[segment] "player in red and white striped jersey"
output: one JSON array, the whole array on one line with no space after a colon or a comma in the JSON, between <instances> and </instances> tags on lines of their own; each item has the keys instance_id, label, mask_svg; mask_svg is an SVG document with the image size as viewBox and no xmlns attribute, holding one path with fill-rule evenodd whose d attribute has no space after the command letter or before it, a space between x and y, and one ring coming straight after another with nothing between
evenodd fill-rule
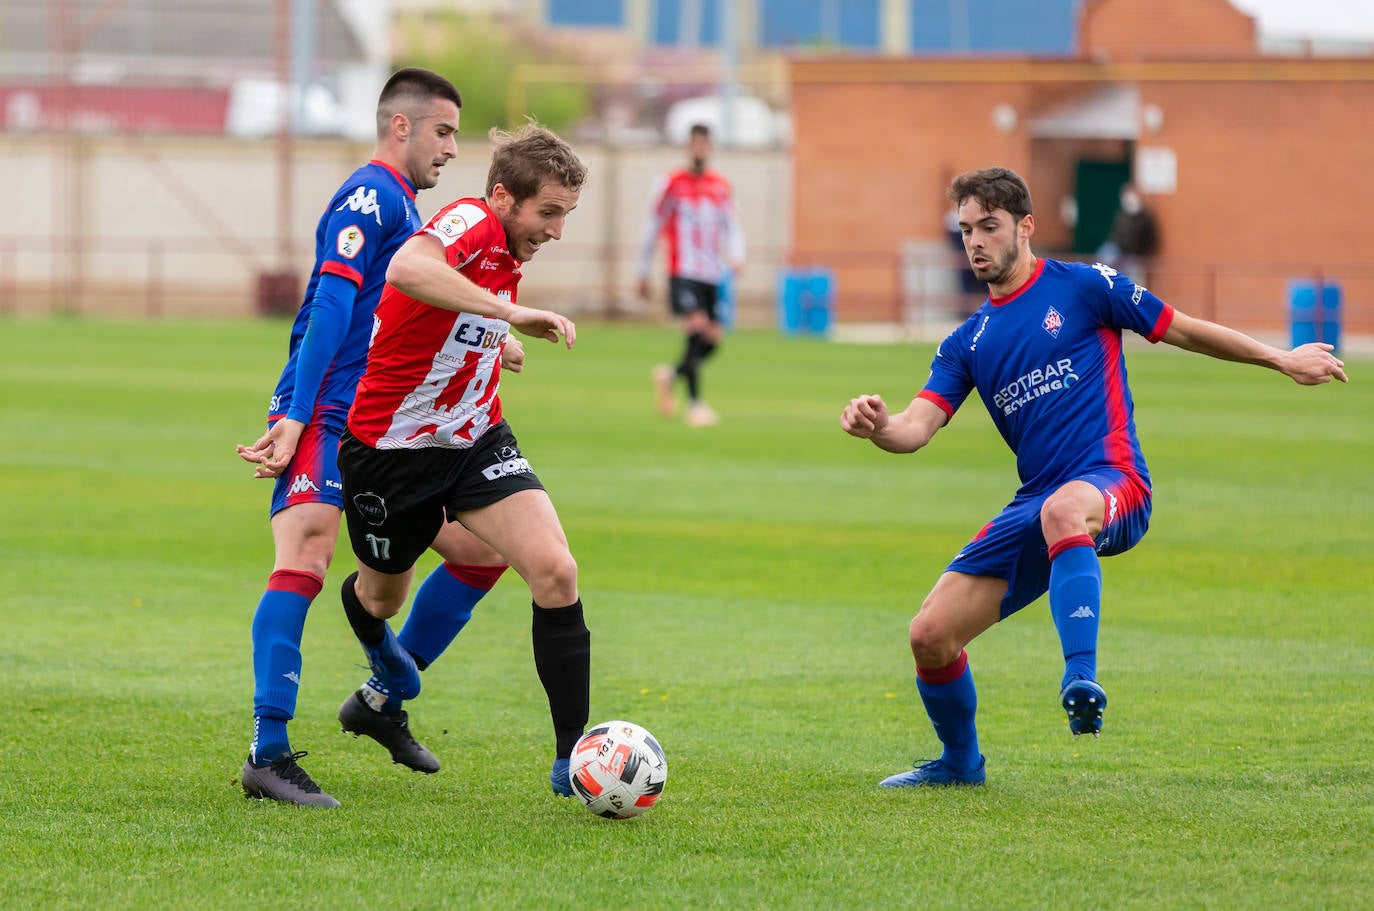
<instances>
[{"instance_id":1,"label":"player in red and white striped jersey","mask_svg":"<svg viewBox=\"0 0 1374 911\"><path fill-rule=\"evenodd\" d=\"M393 647L386 619L398 613L405 602L415 562L447 521L458 521L501 554L529 586L533 601L532 639L537 672L546 689L555 733L555 759L549 780L556 794L571 795L566 762L588 719L590 640L577 587L577 567L554 507L503 416L499 396L500 356L510 330L574 347L576 326L563 314L520 306L516 301L522 264L562 234L565 218L576 207L587 171L567 143L545 128L530 123L513 134L497 133L484 197L459 199L439 212L394 255L387 274L387 286L376 309L367 367L356 393L340 449L345 515L359 571L345 580L341 598L350 621L388 698L412 699L419 691L419 673L409 653Z\"/></svg>"},{"instance_id":2,"label":"player in red and white striped jersey","mask_svg":"<svg viewBox=\"0 0 1374 911\"><path fill-rule=\"evenodd\" d=\"M669 311L681 321L685 337L684 353L676 366L655 367L659 411L669 417L677 411L672 385L679 377L685 382L689 403L685 421L694 427L717 423L717 417L701 396L700 372L703 362L717 349L723 334L718 306L721 284L744 266L744 241L730 184L722 175L706 167L711 148L710 128L698 123L691 128L689 143L690 166L669 175L656 186L640 258L638 292L641 298L649 297L649 268L659 235L666 239L669 279Z\"/></svg>"}]
</instances>

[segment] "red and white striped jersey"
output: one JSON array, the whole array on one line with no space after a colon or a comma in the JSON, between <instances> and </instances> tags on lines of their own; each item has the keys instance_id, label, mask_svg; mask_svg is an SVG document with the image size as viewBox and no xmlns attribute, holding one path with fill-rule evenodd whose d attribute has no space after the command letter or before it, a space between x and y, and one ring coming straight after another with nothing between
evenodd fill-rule
<instances>
[{"instance_id":1,"label":"red and white striped jersey","mask_svg":"<svg viewBox=\"0 0 1374 911\"><path fill-rule=\"evenodd\" d=\"M725 280L734 263L742 263L744 258L744 240L729 182L717 172L708 170L698 174L687 168L673 173L660 180L654 190L652 207L642 248L639 273L641 278L647 277L657 237L663 233L667 242L668 269L671 276L718 284Z\"/></svg>"},{"instance_id":2,"label":"red and white striped jersey","mask_svg":"<svg viewBox=\"0 0 1374 911\"><path fill-rule=\"evenodd\" d=\"M441 447L467 448L502 417L499 395L500 355L510 328L505 320L439 308L407 296L388 283L376 309L367 365L348 418L349 431L360 441L377 449ZM465 277L500 298L515 303L521 265L509 253L504 227L482 199L462 198L442 209L420 231L442 242L448 262Z\"/></svg>"}]
</instances>

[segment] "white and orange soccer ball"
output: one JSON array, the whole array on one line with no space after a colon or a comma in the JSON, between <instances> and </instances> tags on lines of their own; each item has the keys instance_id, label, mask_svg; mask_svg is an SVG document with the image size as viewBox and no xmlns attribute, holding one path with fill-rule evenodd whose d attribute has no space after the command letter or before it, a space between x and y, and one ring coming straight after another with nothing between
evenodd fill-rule
<instances>
[{"instance_id":1,"label":"white and orange soccer ball","mask_svg":"<svg viewBox=\"0 0 1374 911\"><path fill-rule=\"evenodd\" d=\"M594 725L578 740L571 755L569 770L573 792L590 811L606 818L625 819L641 815L653 806L663 791L667 778L667 763L663 749L651 733L639 725L619 719Z\"/></svg>"}]
</instances>

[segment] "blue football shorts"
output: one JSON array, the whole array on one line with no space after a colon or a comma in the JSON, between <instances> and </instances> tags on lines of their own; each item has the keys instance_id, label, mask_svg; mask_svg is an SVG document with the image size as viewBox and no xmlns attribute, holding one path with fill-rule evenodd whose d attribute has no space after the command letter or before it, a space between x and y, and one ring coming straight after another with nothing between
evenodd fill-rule
<instances>
[{"instance_id":1,"label":"blue football shorts","mask_svg":"<svg viewBox=\"0 0 1374 911\"><path fill-rule=\"evenodd\" d=\"M307 503L323 503L343 509L343 489L338 460L339 443L346 415L342 409L330 409L316 413L305 427L292 460L287 469L275 482L270 509L272 516L287 507Z\"/></svg>"},{"instance_id":2,"label":"blue football shorts","mask_svg":"<svg viewBox=\"0 0 1374 911\"><path fill-rule=\"evenodd\" d=\"M1007 579L1008 588L999 608L1003 620L1048 592L1050 572L1048 549L1041 526L1040 512L1044 502L1053 491L1040 494L1019 494L970 541L946 567L947 571ZM1152 508L1151 494L1143 484L1119 471L1108 470L1080 475L1074 479L1092 484L1103 493L1105 507L1104 524L1095 541L1098 556L1111 556L1125 552L1138 543L1147 531Z\"/></svg>"}]
</instances>

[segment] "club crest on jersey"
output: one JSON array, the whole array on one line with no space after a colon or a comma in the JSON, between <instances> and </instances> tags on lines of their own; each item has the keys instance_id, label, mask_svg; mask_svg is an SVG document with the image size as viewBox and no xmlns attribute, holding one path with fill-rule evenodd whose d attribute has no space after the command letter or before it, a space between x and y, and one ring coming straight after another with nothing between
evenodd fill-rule
<instances>
[{"instance_id":1,"label":"club crest on jersey","mask_svg":"<svg viewBox=\"0 0 1374 911\"><path fill-rule=\"evenodd\" d=\"M349 259L355 258L360 251L365 242L365 234L355 225L342 229L338 236L336 245L339 255Z\"/></svg>"},{"instance_id":2,"label":"club crest on jersey","mask_svg":"<svg viewBox=\"0 0 1374 911\"><path fill-rule=\"evenodd\" d=\"M382 219L380 213L380 205L377 200L377 195L375 189L360 186L346 199L341 204L335 211L342 211L345 207L364 215L374 215L377 225L382 226Z\"/></svg>"},{"instance_id":3,"label":"club crest on jersey","mask_svg":"<svg viewBox=\"0 0 1374 911\"><path fill-rule=\"evenodd\" d=\"M1059 312L1051 306L1048 309L1041 326L1053 337L1057 337L1063 325L1063 318Z\"/></svg>"}]
</instances>

